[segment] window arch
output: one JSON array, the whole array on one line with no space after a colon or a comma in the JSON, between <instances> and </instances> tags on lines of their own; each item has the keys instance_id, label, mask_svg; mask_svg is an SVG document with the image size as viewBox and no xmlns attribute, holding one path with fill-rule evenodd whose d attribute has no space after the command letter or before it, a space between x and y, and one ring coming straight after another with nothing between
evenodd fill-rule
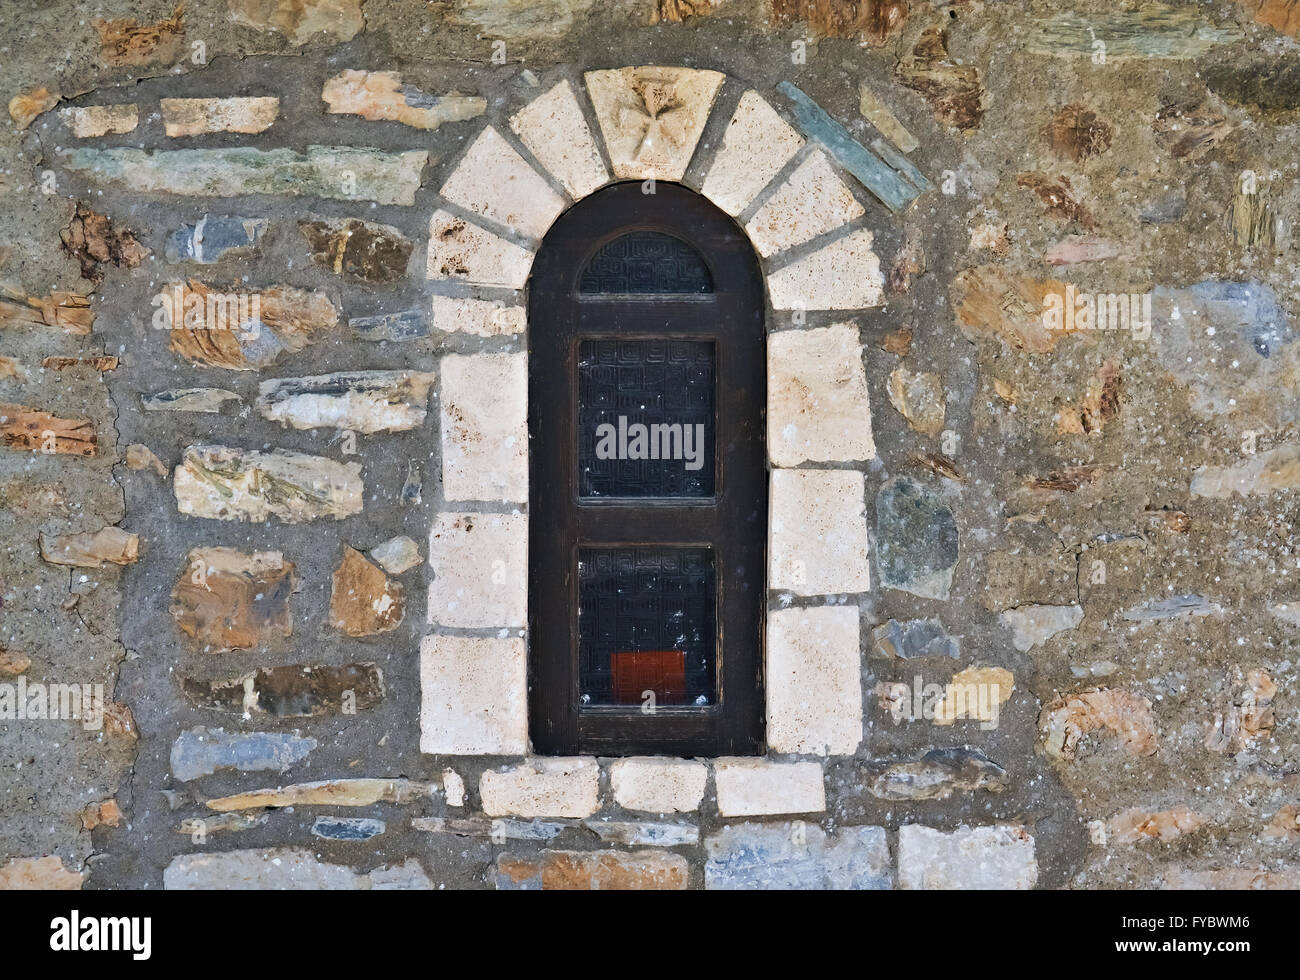
<instances>
[{"instance_id":1,"label":"window arch","mask_svg":"<svg viewBox=\"0 0 1300 980\"><path fill-rule=\"evenodd\" d=\"M763 282L753 248L733 219L684 186L661 183L648 195L638 183L615 184L575 204L551 227L535 259L529 284L530 581L529 662L531 741L540 753L731 755L763 751L763 618L766 588L765 347Z\"/></svg>"}]
</instances>

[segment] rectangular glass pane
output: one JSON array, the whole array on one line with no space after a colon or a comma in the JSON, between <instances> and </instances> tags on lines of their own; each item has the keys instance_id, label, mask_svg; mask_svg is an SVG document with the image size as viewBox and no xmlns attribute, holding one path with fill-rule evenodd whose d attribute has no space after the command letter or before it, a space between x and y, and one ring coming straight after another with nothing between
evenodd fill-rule
<instances>
[{"instance_id":1,"label":"rectangular glass pane","mask_svg":"<svg viewBox=\"0 0 1300 980\"><path fill-rule=\"evenodd\" d=\"M716 651L716 576L710 548L641 547L585 548L579 550L579 690L581 706L706 706L715 703Z\"/></svg>"},{"instance_id":2,"label":"rectangular glass pane","mask_svg":"<svg viewBox=\"0 0 1300 980\"><path fill-rule=\"evenodd\" d=\"M584 498L708 498L714 495L715 345L709 341L604 339L583 341L578 350L578 443L579 495Z\"/></svg>"}]
</instances>

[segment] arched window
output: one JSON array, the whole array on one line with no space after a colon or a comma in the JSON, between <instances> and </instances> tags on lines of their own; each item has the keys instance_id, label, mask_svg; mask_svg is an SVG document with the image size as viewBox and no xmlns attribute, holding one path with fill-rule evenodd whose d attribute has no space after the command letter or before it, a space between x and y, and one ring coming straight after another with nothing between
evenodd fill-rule
<instances>
[{"instance_id":1,"label":"arched window","mask_svg":"<svg viewBox=\"0 0 1300 980\"><path fill-rule=\"evenodd\" d=\"M763 747L762 669L767 511L764 433L766 375L763 284L752 247L735 222L704 198L679 185L659 183L651 194L630 183L613 185L577 203L554 224L536 256L529 285L530 580L529 665L531 738L540 753L729 755L760 753Z\"/></svg>"}]
</instances>

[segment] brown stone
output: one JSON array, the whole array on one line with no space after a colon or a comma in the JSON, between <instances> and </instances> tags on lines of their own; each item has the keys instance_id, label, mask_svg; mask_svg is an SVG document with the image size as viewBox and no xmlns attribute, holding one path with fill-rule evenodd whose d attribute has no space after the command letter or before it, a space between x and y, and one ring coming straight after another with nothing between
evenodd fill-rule
<instances>
[{"instance_id":1,"label":"brown stone","mask_svg":"<svg viewBox=\"0 0 1300 980\"><path fill-rule=\"evenodd\" d=\"M904 417L913 429L926 435L935 436L943 429L946 403L946 394L941 379L937 374L926 372L913 372L900 365L889 376L888 392L891 403Z\"/></svg>"},{"instance_id":2,"label":"brown stone","mask_svg":"<svg viewBox=\"0 0 1300 980\"><path fill-rule=\"evenodd\" d=\"M1064 107L1054 118L1048 128L1048 136L1053 151L1061 157L1080 162L1104 152L1110 147L1113 136L1112 127L1098 116L1095 111L1079 103L1073 103Z\"/></svg>"},{"instance_id":3,"label":"brown stone","mask_svg":"<svg viewBox=\"0 0 1300 980\"><path fill-rule=\"evenodd\" d=\"M497 889L538 888L545 890L684 890L689 876L686 859L680 855L650 851L616 852L544 851L536 858L503 854L497 859Z\"/></svg>"},{"instance_id":4,"label":"brown stone","mask_svg":"<svg viewBox=\"0 0 1300 980\"><path fill-rule=\"evenodd\" d=\"M333 41L348 41L364 30L365 22L361 7L365 0L229 0L230 17L236 23L264 31L275 31L285 35L293 45L301 45L319 34Z\"/></svg>"},{"instance_id":5,"label":"brown stone","mask_svg":"<svg viewBox=\"0 0 1300 980\"><path fill-rule=\"evenodd\" d=\"M184 49L183 5L177 5L171 16L152 23L141 24L134 18L92 21L99 34L101 47L100 58L108 66L136 66L152 64L172 65L179 59Z\"/></svg>"},{"instance_id":6,"label":"brown stone","mask_svg":"<svg viewBox=\"0 0 1300 980\"><path fill-rule=\"evenodd\" d=\"M1085 485L1094 482L1105 469L1098 465L1069 466L1052 471L1041 477L1031 477L1025 482L1028 489L1042 491L1075 492Z\"/></svg>"},{"instance_id":7,"label":"brown stone","mask_svg":"<svg viewBox=\"0 0 1300 980\"><path fill-rule=\"evenodd\" d=\"M928 27L921 35L909 57L898 64L896 73L903 84L924 96L930 103L936 119L964 131L978 127L984 114L982 103L983 93L979 70L973 66L959 65L951 59L946 47L946 35L940 27Z\"/></svg>"},{"instance_id":8,"label":"brown stone","mask_svg":"<svg viewBox=\"0 0 1300 980\"><path fill-rule=\"evenodd\" d=\"M8 103L9 114L19 130L25 130L40 115L57 105L61 98L60 92L52 92L43 86L14 96Z\"/></svg>"},{"instance_id":9,"label":"brown stone","mask_svg":"<svg viewBox=\"0 0 1300 980\"><path fill-rule=\"evenodd\" d=\"M146 446L142 444L131 444L126 448L125 461L129 469L136 471L147 469L151 469L160 476L165 478L169 471L166 465Z\"/></svg>"},{"instance_id":10,"label":"brown stone","mask_svg":"<svg viewBox=\"0 0 1300 980\"><path fill-rule=\"evenodd\" d=\"M1179 806L1169 810L1150 812L1137 808L1126 810L1112 817L1107 825L1111 843L1118 844L1132 844L1143 840L1154 839L1167 842L1195 831L1208 822L1207 818L1185 806Z\"/></svg>"},{"instance_id":11,"label":"brown stone","mask_svg":"<svg viewBox=\"0 0 1300 980\"><path fill-rule=\"evenodd\" d=\"M133 714L128 705L119 701L110 701L105 704L103 715L103 731L108 736L133 744L139 739L138 729Z\"/></svg>"},{"instance_id":12,"label":"brown stone","mask_svg":"<svg viewBox=\"0 0 1300 980\"><path fill-rule=\"evenodd\" d=\"M369 636L395 629L403 618L404 610L403 586L390 580L380 568L370 562L357 550L345 546L344 558L333 574L330 614L331 625L350 637Z\"/></svg>"},{"instance_id":13,"label":"brown stone","mask_svg":"<svg viewBox=\"0 0 1300 980\"><path fill-rule=\"evenodd\" d=\"M0 379L15 379L21 381L26 380L26 371L20 363L11 357L5 356L0 356Z\"/></svg>"},{"instance_id":14,"label":"brown stone","mask_svg":"<svg viewBox=\"0 0 1300 980\"><path fill-rule=\"evenodd\" d=\"M1235 0L1253 18L1255 23L1270 27L1277 31L1295 38L1300 38L1300 0Z\"/></svg>"},{"instance_id":15,"label":"brown stone","mask_svg":"<svg viewBox=\"0 0 1300 980\"><path fill-rule=\"evenodd\" d=\"M965 482L965 476L954 460L942 454L931 452L913 451L908 454L907 460L909 464L926 470L936 475L959 482Z\"/></svg>"},{"instance_id":16,"label":"brown stone","mask_svg":"<svg viewBox=\"0 0 1300 980\"><path fill-rule=\"evenodd\" d=\"M1016 174L1016 185L1033 190L1044 205L1047 216L1068 221L1076 221L1085 228L1092 228L1095 224L1093 216L1089 209L1077 200L1068 177L1063 176L1051 177L1044 173L1035 171Z\"/></svg>"},{"instance_id":17,"label":"brown stone","mask_svg":"<svg viewBox=\"0 0 1300 980\"><path fill-rule=\"evenodd\" d=\"M47 297L33 297L0 287L4 294L0 299L0 328L24 326L44 326L57 327L70 334L84 336L90 334L95 316L91 311L89 297L69 292L54 291Z\"/></svg>"},{"instance_id":18,"label":"brown stone","mask_svg":"<svg viewBox=\"0 0 1300 980\"><path fill-rule=\"evenodd\" d=\"M369 806L378 802L409 803L428 796L435 787L401 778L347 778L289 785L275 788L261 789L206 801L209 809L222 812L273 807L300 806Z\"/></svg>"},{"instance_id":19,"label":"brown stone","mask_svg":"<svg viewBox=\"0 0 1300 980\"><path fill-rule=\"evenodd\" d=\"M682 22L693 17L707 16L712 13L712 5L711 0L656 0L655 7L651 14L649 24L654 25L662 22L677 23Z\"/></svg>"},{"instance_id":20,"label":"brown stone","mask_svg":"<svg viewBox=\"0 0 1300 980\"><path fill-rule=\"evenodd\" d=\"M877 45L884 44L890 35L900 31L908 18L909 8L908 0L773 0L772 11L774 24L782 27L801 22L806 23L815 36L850 39L864 38Z\"/></svg>"},{"instance_id":21,"label":"brown stone","mask_svg":"<svg viewBox=\"0 0 1300 980\"><path fill-rule=\"evenodd\" d=\"M119 358L110 354L90 357L52 356L43 358L41 367L51 370L61 371L71 368L84 366L93 371L101 373L118 369L119 363Z\"/></svg>"},{"instance_id":22,"label":"brown stone","mask_svg":"<svg viewBox=\"0 0 1300 980\"><path fill-rule=\"evenodd\" d=\"M113 799L108 799L88 806L81 811L81 819L83 828L88 831L100 826L118 827L121 823L122 815L118 803Z\"/></svg>"},{"instance_id":23,"label":"brown stone","mask_svg":"<svg viewBox=\"0 0 1300 980\"><path fill-rule=\"evenodd\" d=\"M1167 103L1158 108L1152 130L1161 144L1175 159L1197 160L1220 143L1233 131L1233 125L1223 116L1202 103Z\"/></svg>"},{"instance_id":24,"label":"brown stone","mask_svg":"<svg viewBox=\"0 0 1300 980\"><path fill-rule=\"evenodd\" d=\"M42 558L49 563L93 568L102 567L105 562L120 565L127 565L138 561L139 549L138 536L115 526L106 526L98 531L62 535L48 538L43 534L39 535L39 545Z\"/></svg>"},{"instance_id":25,"label":"brown stone","mask_svg":"<svg viewBox=\"0 0 1300 980\"><path fill-rule=\"evenodd\" d=\"M173 589L171 612L181 630L211 651L247 650L266 645L278 637L292 635L292 619L288 597L300 587L294 564L284 560L279 552L257 552L248 554L229 548L202 548L189 552L186 569Z\"/></svg>"},{"instance_id":26,"label":"brown stone","mask_svg":"<svg viewBox=\"0 0 1300 980\"><path fill-rule=\"evenodd\" d=\"M138 243L130 231L115 228L107 217L92 211L79 202L68 226L60 234L63 249L79 262L83 278L99 284L103 278L101 263L109 263L119 268L135 268L149 255L149 251Z\"/></svg>"},{"instance_id":27,"label":"brown stone","mask_svg":"<svg viewBox=\"0 0 1300 980\"><path fill-rule=\"evenodd\" d=\"M311 717L332 714L349 714L374 707L382 700L384 693L382 673L374 663L354 663L341 666L286 665L259 669L251 673L228 680L211 680L182 677L180 683L182 693L199 707L239 714L264 714L276 717Z\"/></svg>"},{"instance_id":28,"label":"brown stone","mask_svg":"<svg viewBox=\"0 0 1300 980\"><path fill-rule=\"evenodd\" d=\"M1039 716L1039 728L1046 733L1045 748L1050 757L1071 762L1075 757L1079 741L1087 734L1101 730L1119 736L1126 751L1133 756L1148 756L1157 752L1157 732L1150 701L1145 697L1123 689L1093 688L1058 697L1043 708Z\"/></svg>"},{"instance_id":29,"label":"brown stone","mask_svg":"<svg viewBox=\"0 0 1300 980\"><path fill-rule=\"evenodd\" d=\"M236 313L221 320L220 294L195 279L184 285L170 283L163 292L170 325L170 349L193 363L232 370L253 370L271 364L281 352L296 353L337 327L339 320L338 312L324 292L311 292L286 286L278 286L254 293L239 294ZM269 345L261 330L270 330L279 345ZM258 310L256 318L251 313L255 299ZM226 300L234 299L236 294L227 294ZM201 311L196 319L190 312ZM228 311L231 305L228 301L223 308ZM244 318L245 307L251 312Z\"/></svg>"},{"instance_id":30,"label":"brown stone","mask_svg":"<svg viewBox=\"0 0 1300 980\"><path fill-rule=\"evenodd\" d=\"M327 113L357 115L365 119L395 121L418 129L435 130L444 123L466 120L482 115L486 109L486 101L483 97L462 95L454 92L442 97L429 97L410 86L402 85L400 73L391 71L363 71L348 69L327 80L322 90L322 99L328 106Z\"/></svg>"},{"instance_id":31,"label":"brown stone","mask_svg":"<svg viewBox=\"0 0 1300 980\"><path fill-rule=\"evenodd\" d=\"M31 658L20 651L0 648L0 677L15 677L27 671L31 664Z\"/></svg>"},{"instance_id":32,"label":"brown stone","mask_svg":"<svg viewBox=\"0 0 1300 980\"><path fill-rule=\"evenodd\" d=\"M1049 354L1066 330L1048 330L1043 321L1044 299L1050 293L1064 294L1065 284L1055 280L1042 281L1014 275L1000 266L986 265L961 271L954 280L950 292L959 327L970 340L989 335L1000 337L1014 349Z\"/></svg>"},{"instance_id":33,"label":"brown stone","mask_svg":"<svg viewBox=\"0 0 1300 980\"><path fill-rule=\"evenodd\" d=\"M53 855L40 858L15 858L0 867L0 891L15 890L81 890L83 873L67 871L59 857Z\"/></svg>"},{"instance_id":34,"label":"brown stone","mask_svg":"<svg viewBox=\"0 0 1300 980\"><path fill-rule=\"evenodd\" d=\"M352 219L340 221L299 221L299 228L312 251L312 261L334 273L373 283L395 282L403 278L414 244L394 227Z\"/></svg>"},{"instance_id":35,"label":"brown stone","mask_svg":"<svg viewBox=\"0 0 1300 980\"><path fill-rule=\"evenodd\" d=\"M97 453L97 437L91 419L63 419L33 407L9 403L0 403L0 445L13 450L94 457Z\"/></svg>"},{"instance_id":36,"label":"brown stone","mask_svg":"<svg viewBox=\"0 0 1300 980\"><path fill-rule=\"evenodd\" d=\"M1277 811L1263 830L1262 835L1267 838L1284 840L1289 843L1300 842L1300 806L1289 804L1282 807Z\"/></svg>"},{"instance_id":37,"label":"brown stone","mask_svg":"<svg viewBox=\"0 0 1300 980\"><path fill-rule=\"evenodd\" d=\"M878 346L885 351L905 358L911 349L913 333L911 327L904 327L886 335L879 341Z\"/></svg>"}]
</instances>

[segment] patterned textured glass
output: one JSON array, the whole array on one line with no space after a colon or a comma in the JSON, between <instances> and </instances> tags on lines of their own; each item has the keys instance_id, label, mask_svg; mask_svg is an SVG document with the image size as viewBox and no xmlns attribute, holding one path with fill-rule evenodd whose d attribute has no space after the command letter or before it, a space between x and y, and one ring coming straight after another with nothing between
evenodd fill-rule
<instances>
[{"instance_id":1,"label":"patterned textured glass","mask_svg":"<svg viewBox=\"0 0 1300 980\"><path fill-rule=\"evenodd\" d=\"M582 274L578 291L583 294L705 294L713 292L713 282L708 268L698 252L678 239L658 232L634 232L619 237L603 246L592 259Z\"/></svg>"}]
</instances>

